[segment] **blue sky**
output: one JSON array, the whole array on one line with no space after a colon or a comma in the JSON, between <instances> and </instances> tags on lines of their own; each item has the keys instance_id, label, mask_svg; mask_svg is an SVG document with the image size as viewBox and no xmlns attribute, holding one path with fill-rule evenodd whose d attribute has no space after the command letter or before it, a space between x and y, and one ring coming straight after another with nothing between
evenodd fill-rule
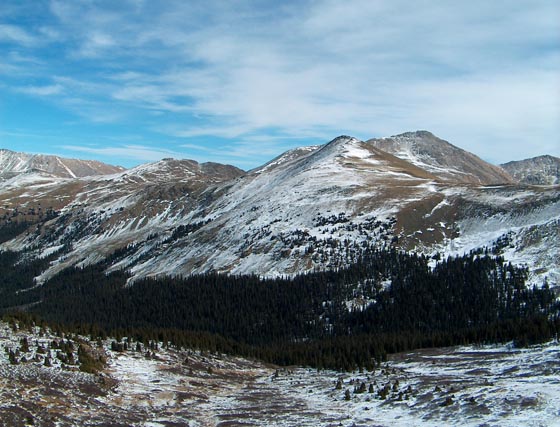
<instances>
[{"instance_id":1,"label":"blue sky","mask_svg":"<svg viewBox=\"0 0 560 427\"><path fill-rule=\"evenodd\" d=\"M560 3L556 0L459 1L417 0L273 1L3 0L0 5L0 147L14 150L95 159L128 167L166 157L187 158L233 164L248 170L295 146L322 144L343 133L363 139L425 129L495 164L549 153L560 157Z\"/></svg>"}]
</instances>

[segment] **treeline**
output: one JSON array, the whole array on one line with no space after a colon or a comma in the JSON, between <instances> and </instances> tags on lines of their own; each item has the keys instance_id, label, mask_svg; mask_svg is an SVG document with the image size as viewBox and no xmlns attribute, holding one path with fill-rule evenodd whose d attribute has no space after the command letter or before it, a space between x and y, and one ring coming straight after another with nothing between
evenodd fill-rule
<instances>
[{"instance_id":1,"label":"treeline","mask_svg":"<svg viewBox=\"0 0 560 427\"><path fill-rule=\"evenodd\" d=\"M262 279L256 276L231 276L212 273L183 278L141 279L126 287L129 276L125 271L105 275L106 263L65 270L44 285L13 296L18 305L35 303L28 309L50 322L60 323L94 336L133 336L140 341L158 340L180 346L187 346L254 357L280 364L299 364L324 368L353 369L359 367L371 368L389 353L423 347L516 340L520 344L528 344L550 339L560 330L559 309L554 293L547 285L530 288L526 286L527 270L505 263L502 258L474 254L443 260L432 270L424 256L393 251L367 250L355 265L336 271L314 272L290 278ZM6 263L13 263L15 254L1 254L2 271L7 271ZM37 265L20 275L21 280L29 280L29 274L36 271ZM22 284L5 286L12 291L22 288ZM11 305L9 298L0 303L5 309Z\"/></svg>"}]
</instances>

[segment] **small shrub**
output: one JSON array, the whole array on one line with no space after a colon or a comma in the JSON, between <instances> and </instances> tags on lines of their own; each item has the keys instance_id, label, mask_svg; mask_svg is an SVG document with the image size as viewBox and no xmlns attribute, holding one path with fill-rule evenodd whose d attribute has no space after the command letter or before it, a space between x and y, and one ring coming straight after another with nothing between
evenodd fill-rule
<instances>
[{"instance_id":1,"label":"small shrub","mask_svg":"<svg viewBox=\"0 0 560 427\"><path fill-rule=\"evenodd\" d=\"M80 345L78 349L78 361L80 365L80 371L88 373L96 373L103 369L105 365L105 358L102 356L93 354L93 350L90 346Z\"/></svg>"}]
</instances>

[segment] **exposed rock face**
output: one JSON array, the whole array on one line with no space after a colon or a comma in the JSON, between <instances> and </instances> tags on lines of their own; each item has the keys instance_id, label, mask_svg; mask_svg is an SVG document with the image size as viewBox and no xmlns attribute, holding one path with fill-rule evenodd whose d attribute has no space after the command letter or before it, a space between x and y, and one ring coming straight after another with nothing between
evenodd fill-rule
<instances>
[{"instance_id":1,"label":"exposed rock face","mask_svg":"<svg viewBox=\"0 0 560 427\"><path fill-rule=\"evenodd\" d=\"M510 175L500 168L486 162L475 155L459 148L441 139L426 131L418 131L405 133L387 138L371 139L368 143L382 150L392 154L432 173L442 180L459 183L467 183L485 185L506 184L514 181Z\"/></svg>"},{"instance_id":2,"label":"exposed rock face","mask_svg":"<svg viewBox=\"0 0 560 427\"><path fill-rule=\"evenodd\" d=\"M521 183L535 185L556 185L560 184L560 158L554 157L549 155L545 155L524 160L509 162L501 165L502 168Z\"/></svg>"}]
</instances>

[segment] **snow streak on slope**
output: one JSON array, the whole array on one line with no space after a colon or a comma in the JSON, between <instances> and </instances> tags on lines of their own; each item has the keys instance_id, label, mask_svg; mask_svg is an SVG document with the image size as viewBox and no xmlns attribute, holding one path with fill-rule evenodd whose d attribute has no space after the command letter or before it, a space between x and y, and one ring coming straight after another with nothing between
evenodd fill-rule
<instances>
[{"instance_id":1,"label":"snow streak on slope","mask_svg":"<svg viewBox=\"0 0 560 427\"><path fill-rule=\"evenodd\" d=\"M519 161L512 161L500 166L517 180L522 183L534 185L556 185L560 184L560 158L547 155Z\"/></svg>"},{"instance_id":2,"label":"snow streak on slope","mask_svg":"<svg viewBox=\"0 0 560 427\"><path fill-rule=\"evenodd\" d=\"M481 185L512 183L513 179L502 169L485 162L473 154L456 147L426 131L416 131L394 136L387 138L373 139L367 142L432 173L445 181L464 183L483 184Z\"/></svg>"},{"instance_id":3,"label":"snow streak on slope","mask_svg":"<svg viewBox=\"0 0 560 427\"><path fill-rule=\"evenodd\" d=\"M124 170L124 168L105 164L97 161L87 160L68 159L49 155L32 155L24 153L19 153L4 149L0 149L0 180L24 173L36 172L60 178L73 178L114 173Z\"/></svg>"}]
</instances>

